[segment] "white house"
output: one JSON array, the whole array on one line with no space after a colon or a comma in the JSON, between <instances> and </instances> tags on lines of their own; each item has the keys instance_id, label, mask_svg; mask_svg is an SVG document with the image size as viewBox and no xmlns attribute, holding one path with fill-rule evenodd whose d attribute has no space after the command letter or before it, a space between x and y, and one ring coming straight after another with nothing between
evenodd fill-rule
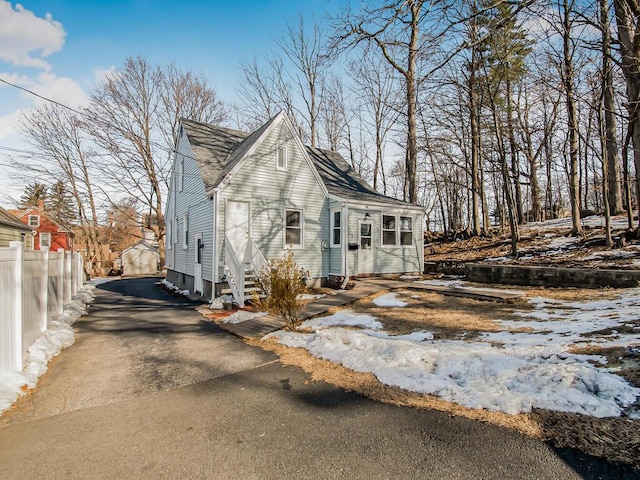
<instances>
[{"instance_id":1,"label":"white house","mask_svg":"<svg viewBox=\"0 0 640 480\"><path fill-rule=\"evenodd\" d=\"M210 299L228 283L239 302L243 298L245 276L261 269L269 259L281 257L287 249L293 249L296 262L307 271L310 283L320 283L332 277L343 280L349 277L377 274L420 272L423 267L423 207L385 196L373 190L343 159L338 153L304 146L285 113L281 112L251 134L183 119L177 143L165 219L167 225L166 248L167 281Z\"/></svg>"}]
</instances>

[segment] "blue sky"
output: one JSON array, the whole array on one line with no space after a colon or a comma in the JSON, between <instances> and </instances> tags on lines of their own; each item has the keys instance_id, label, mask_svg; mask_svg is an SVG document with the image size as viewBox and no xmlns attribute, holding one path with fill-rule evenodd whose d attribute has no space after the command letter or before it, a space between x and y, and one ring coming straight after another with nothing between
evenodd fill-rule
<instances>
[{"instance_id":1,"label":"blue sky","mask_svg":"<svg viewBox=\"0 0 640 480\"><path fill-rule=\"evenodd\" d=\"M203 74L216 89L223 101L235 101L239 62L264 55L275 48L274 40L283 33L287 24L295 22L301 13L308 21L314 16L320 19L341 9L347 0L257 0L208 2L153 0L117 1L26 0L19 4L11 0L0 0L0 77L72 106L81 105L103 72L121 65L128 56L142 55L153 62L162 63L174 62L179 68ZM41 101L16 89L0 84L0 171L8 171L6 152L1 147L26 148L20 137L16 123L21 111L38 106ZM0 205L8 204L9 197L16 197L17 182L0 173Z\"/></svg>"}]
</instances>

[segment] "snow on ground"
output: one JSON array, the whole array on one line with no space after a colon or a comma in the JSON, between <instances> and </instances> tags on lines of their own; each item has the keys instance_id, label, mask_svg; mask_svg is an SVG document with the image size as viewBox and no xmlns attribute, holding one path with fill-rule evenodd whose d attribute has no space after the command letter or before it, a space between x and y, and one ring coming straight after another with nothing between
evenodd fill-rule
<instances>
[{"instance_id":1,"label":"snow on ground","mask_svg":"<svg viewBox=\"0 0 640 480\"><path fill-rule=\"evenodd\" d=\"M373 299L374 304L380 307L403 307L407 305L407 302L400 300L397 293L387 293Z\"/></svg>"},{"instance_id":2,"label":"snow on ground","mask_svg":"<svg viewBox=\"0 0 640 480\"><path fill-rule=\"evenodd\" d=\"M338 363L353 370L373 373L381 382L420 393L429 394L473 408L483 408L513 414L539 408L579 413L600 417L618 416L624 413L634 417L638 415L632 407L640 395L640 389L632 387L622 378L608 371L601 356L570 354L568 348L575 343L595 342L602 345L619 344L629 345L640 344L640 327L636 324L632 335L602 333L594 336L594 332L638 321L640 313L640 289L628 289L611 301L562 302L539 298L532 300L534 311L520 311L521 321L503 321L504 328L531 327L532 333L487 332L475 341L437 340L428 332L415 332L409 335L393 336L381 330L382 326L371 315L362 315L347 311L306 322L302 326L313 329L312 333L277 332L270 335L285 345L304 348L317 357ZM345 329L344 325L361 326L363 330Z\"/></svg>"},{"instance_id":3,"label":"snow on ground","mask_svg":"<svg viewBox=\"0 0 640 480\"><path fill-rule=\"evenodd\" d=\"M469 286L469 282L464 281L461 276L460 278L457 277L448 279L445 277L441 279L435 279L423 280L414 282L427 285L449 287L455 288L464 287L465 290L480 293L484 292L489 293L506 293L518 295L524 295L524 292L520 290L508 289L507 288L501 289L478 287L473 287Z\"/></svg>"},{"instance_id":4,"label":"snow on ground","mask_svg":"<svg viewBox=\"0 0 640 480\"><path fill-rule=\"evenodd\" d=\"M94 279L83 287L64 308L63 313L55 320L49 322L47 330L28 349L23 372L0 375L0 415L9 408L20 396L25 394L26 389L31 389L35 387L40 376L46 372L50 360L75 341L75 335L72 325L80 316L87 313L86 306L92 302L95 297L92 291L95 286L107 282L111 279Z\"/></svg>"},{"instance_id":5,"label":"snow on ground","mask_svg":"<svg viewBox=\"0 0 640 480\"><path fill-rule=\"evenodd\" d=\"M188 290L182 290L178 287L165 279L161 280L163 281L157 282L156 281L156 285L163 285L166 289L185 296L190 294L191 292Z\"/></svg>"},{"instance_id":6,"label":"snow on ground","mask_svg":"<svg viewBox=\"0 0 640 480\"><path fill-rule=\"evenodd\" d=\"M316 318L305 321L301 324L300 328L320 329L333 326L342 326L359 327L372 330L378 330L383 327L381 323L376 321L375 317L368 315L357 314L350 310L344 310L328 316Z\"/></svg>"},{"instance_id":7,"label":"snow on ground","mask_svg":"<svg viewBox=\"0 0 640 480\"><path fill-rule=\"evenodd\" d=\"M303 301L312 300L316 300L324 297L327 294L301 294L297 296L297 300Z\"/></svg>"},{"instance_id":8,"label":"snow on ground","mask_svg":"<svg viewBox=\"0 0 640 480\"><path fill-rule=\"evenodd\" d=\"M243 322L249 320L267 315L267 312L252 312L243 310L239 310L226 317L222 321L225 323L230 323L234 324Z\"/></svg>"},{"instance_id":9,"label":"snow on ground","mask_svg":"<svg viewBox=\"0 0 640 480\"><path fill-rule=\"evenodd\" d=\"M547 220L542 222L531 222L519 227L523 232L528 231L535 232L553 229L572 229L572 220L569 216L568 218ZM581 220L583 227L598 228L605 228L605 220L604 216L594 215L592 216L586 217ZM626 229L628 226L628 222L625 215L619 216L611 217L611 229Z\"/></svg>"}]
</instances>

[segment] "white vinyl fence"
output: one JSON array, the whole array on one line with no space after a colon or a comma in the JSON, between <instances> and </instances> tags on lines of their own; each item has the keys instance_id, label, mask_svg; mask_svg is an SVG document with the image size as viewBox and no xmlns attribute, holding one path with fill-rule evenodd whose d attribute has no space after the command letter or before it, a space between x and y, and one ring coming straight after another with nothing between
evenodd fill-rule
<instances>
[{"instance_id":1,"label":"white vinyl fence","mask_svg":"<svg viewBox=\"0 0 640 480\"><path fill-rule=\"evenodd\" d=\"M55 320L63 311L63 307L82 286L84 280L83 263L82 257L78 253L66 252L61 249L56 252L28 250L24 250L22 242L11 242L9 248L0 248L0 374L21 372L28 348L45 332L50 321Z\"/></svg>"}]
</instances>

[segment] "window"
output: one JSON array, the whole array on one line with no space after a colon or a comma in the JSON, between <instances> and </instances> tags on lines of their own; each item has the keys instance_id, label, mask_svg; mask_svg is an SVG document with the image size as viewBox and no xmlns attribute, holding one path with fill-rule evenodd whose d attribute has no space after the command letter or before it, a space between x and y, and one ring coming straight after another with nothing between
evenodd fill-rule
<instances>
[{"instance_id":1,"label":"window","mask_svg":"<svg viewBox=\"0 0 640 480\"><path fill-rule=\"evenodd\" d=\"M173 221L170 219L168 222L166 235L167 241L167 247L168 249L172 249L173 237Z\"/></svg>"},{"instance_id":2,"label":"window","mask_svg":"<svg viewBox=\"0 0 640 480\"><path fill-rule=\"evenodd\" d=\"M28 218L28 225L32 227L39 227L40 225L40 216L38 215L29 215Z\"/></svg>"},{"instance_id":3,"label":"window","mask_svg":"<svg viewBox=\"0 0 640 480\"><path fill-rule=\"evenodd\" d=\"M302 210L295 210L287 209L285 212L285 245L298 246L302 246L303 236L303 214Z\"/></svg>"},{"instance_id":4,"label":"window","mask_svg":"<svg viewBox=\"0 0 640 480\"><path fill-rule=\"evenodd\" d=\"M397 238L396 215L382 215L382 245L393 246L397 245Z\"/></svg>"},{"instance_id":5,"label":"window","mask_svg":"<svg viewBox=\"0 0 640 480\"><path fill-rule=\"evenodd\" d=\"M277 149L277 153L276 166L277 170L287 171L287 148L284 146L279 146Z\"/></svg>"},{"instance_id":6,"label":"window","mask_svg":"<svg viewBox=\"0 0 640 480\"><path fill-rule=\"evenodd\" d=\"M189 218L188 213L183 215L183 245L183 249L187 249L188 247L189 235Z\"/></svg>"},{"instance_id":7,"label":"window","mask_svg":"<svg viewBox=\"0 0 640 480\"><path fill-rule=\"evenodd\" d=\"M405 216L400 216L400 246L410 246L413 244L412 225L412 218Z\"/></svg>"},{"instance_id":8,"label":"window","mask_svg":"<svg viewBox=\"0 0 640 480\"><path fill-rule=\"evenodd\" d=\"M182 191L184 187L184 157L180 156L178 163L177 181L178 191Z\"/></svg>"},{"instance_id":9,"label":"window","mask_svg":"<svg viewBox=\"0 0 640 480\"><path fill-rule=\"evenodd\" d=\"M51 233L40 233L40 249L45 248L50 248L51 246Z\"/></svg>"},{"instance_id":10,"label":"window","mask_svg":"<svg viewBox=\"0 0 640 480\"><path fill-rule=\"evenodd\" d=\"M341 210L333 210L331 213L331 245L332 247L341 245Z\"/></svg>"}]
</instances>

